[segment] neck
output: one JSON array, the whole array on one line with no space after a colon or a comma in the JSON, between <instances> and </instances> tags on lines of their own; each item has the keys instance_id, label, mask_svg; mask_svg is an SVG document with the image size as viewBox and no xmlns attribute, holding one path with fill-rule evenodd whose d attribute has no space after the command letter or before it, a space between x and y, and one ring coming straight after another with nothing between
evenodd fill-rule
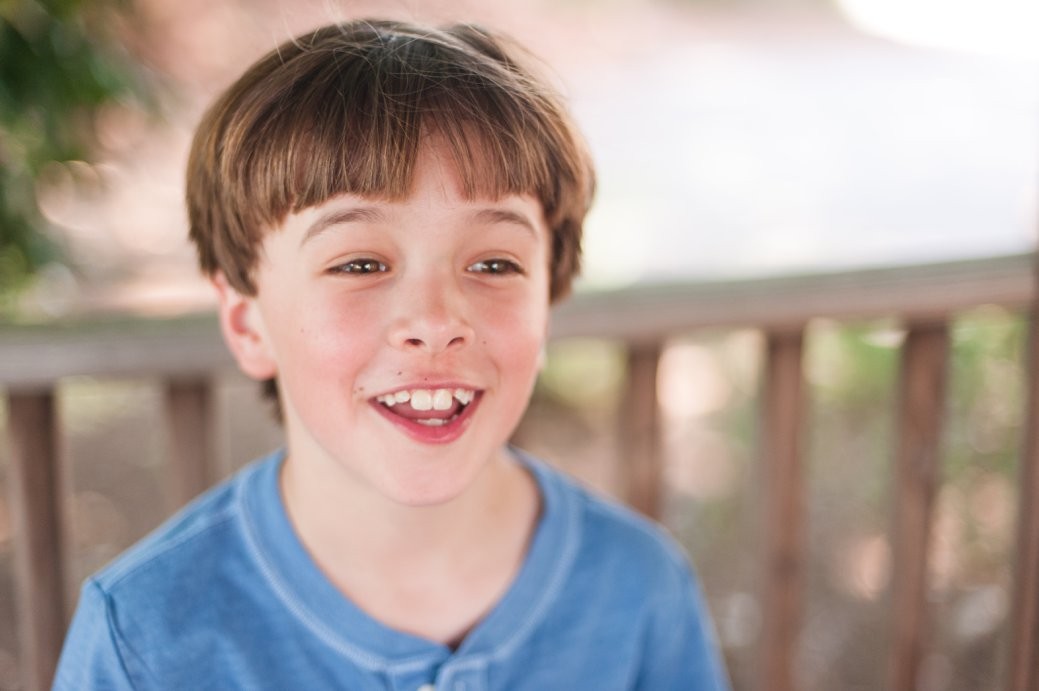
<instances>
[{"instance_id":1,"label":"neck","mask_svg":"<svg viewBox=\"0 0 1039 691\"><path fill-rule=\"evenodd\" d=\"M282 489L290 519L312 557L331 582L360 608L389 627L449 645L457 645L505 593L522 566L537 519L540 504L535 480L504 451L489 461L461 494L438 505L416 507L394 503L373 489L349 483L328 482L327 471L309 479L322 481L301 487L296 484L307 479L288 461L282 472Z\"/></svg>"},{"instance_id":2,"label":"neck","mask_svg":"<svg viewBox=\"0 0 1039 691\"><path fill-rule=\"evenodd\" d=\"M536 519L538 507L536 484L526 470L503 449L486 464L471 484L459 495L446 502L425 506L411 506L397 503L372 488L341 479L309 477L289 459L283 468L281 480L282 491L290 519L308 550L322 568L335 580L335 574L356 568L393 572L403 563L427 570L458 562L461 556L478 552L488 543L521 533L524 546Z\"/></svg>"}]
</instances>

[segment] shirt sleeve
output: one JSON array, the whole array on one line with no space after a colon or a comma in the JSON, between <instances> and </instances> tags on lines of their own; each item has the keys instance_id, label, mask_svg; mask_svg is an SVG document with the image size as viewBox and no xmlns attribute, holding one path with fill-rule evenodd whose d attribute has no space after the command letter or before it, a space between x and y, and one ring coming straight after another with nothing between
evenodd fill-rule
<instances>
[{"instance_id":1,"label":"shirt sleeve","mask_svg":"<svg viewBox=\"0 0 1039 691\"><path fill-rule=\"evenodd\" d=\"M117 633L112 624L106 595L96 583L89 581L83 587L78 605L65 641L57 669L52 691L78 691L84 689L95 691L128 691L136 688L132 681L124 660L124 654L118 643Z\"/></svg>"},{"instance_id":2,"label":"shirt sleeve","mask_svg":"<svg viewBox=\"0 0 1039 691\"><path fill-rule=\"evenodd\" d=\"M729 691L730 685L720 654L714 628L697 580L688 565L683 564L680 570L679 582L672 593L659 596L646 632L642 667L636 688L640 691Z\"/></svg>"}]
</instances>

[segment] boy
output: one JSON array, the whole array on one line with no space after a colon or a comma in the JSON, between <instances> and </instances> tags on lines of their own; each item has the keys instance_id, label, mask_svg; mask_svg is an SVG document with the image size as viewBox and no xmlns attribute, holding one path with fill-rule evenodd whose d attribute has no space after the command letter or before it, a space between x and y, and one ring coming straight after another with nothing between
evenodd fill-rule
<instances>
[{"instance_id":1,"label":"boy","mask_svg":"<svg viewBox=\"0 0 1039 691\"><path fill-rule=\"evenodd\" d=\"M593 173L575 130L556 96L536 80L501 39L467 25L438 30L383 20L329 26L287 43L254 65L207 113L196 135L189 164L187 195L193 241L218 293L222 333L245 374L270 384L284 424L288 448L256 463L198 500L86 584L57 672L57 689L537 689L718 689L727 687L699 591L683 557L659 530L628 512L591 496L543 464L506 445L528 401L543 354L550 302L565 295L577 270L581 229L593 186Z\"/></svg>"}]
</instances>

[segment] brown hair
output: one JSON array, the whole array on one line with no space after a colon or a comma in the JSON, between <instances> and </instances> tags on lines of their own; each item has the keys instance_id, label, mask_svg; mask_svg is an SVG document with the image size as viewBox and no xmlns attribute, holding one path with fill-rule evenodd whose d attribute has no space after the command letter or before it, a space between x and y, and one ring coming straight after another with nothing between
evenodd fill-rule
<instances>
[{"instance_id":1,"label":"brown hair","mask_svg":"<svg viewBox=\"0 0 1039 691\"><path fill-rule=\"evenodd\" d=\"M284 44L258 61L216 101L201 121L192 144L187 175L187 199L191 238L197 247L202 270L210 276L220 270L238 292L252 296L258 291L253 278L264 233L284 220L285 216L344 193L396 199L405 198L424 135L433 134L443 139L455 159L466 195L497 197L508 193L531 194L541 202L551 234L550 296L553 301L566 295L579 268L582 225L594 189L594 174L584 146L557 94L519 62L520 51L502 38L467 24L434 29L400 22L375 20L329 25Z\"/></svg>"}]
</instances>

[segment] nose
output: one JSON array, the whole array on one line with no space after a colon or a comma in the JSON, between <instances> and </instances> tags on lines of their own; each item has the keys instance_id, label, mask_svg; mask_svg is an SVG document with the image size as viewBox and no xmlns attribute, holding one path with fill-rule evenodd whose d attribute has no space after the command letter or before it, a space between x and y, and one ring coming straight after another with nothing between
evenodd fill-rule
<instances>
[{"instance_id":1,"label":"nose","mask_svg":"<svg viewBox=\"0 0 1039 691\"><path fill-rule=\"evenodd\" d=\"M403 350L436 354L463 347L473 342L476 334L465 314L464 298L457 287L443 281L426 280L419 290L410 291L402 297L400 312L390 329L390 340L392 345Z\"/></svg>"}]
</instances>

